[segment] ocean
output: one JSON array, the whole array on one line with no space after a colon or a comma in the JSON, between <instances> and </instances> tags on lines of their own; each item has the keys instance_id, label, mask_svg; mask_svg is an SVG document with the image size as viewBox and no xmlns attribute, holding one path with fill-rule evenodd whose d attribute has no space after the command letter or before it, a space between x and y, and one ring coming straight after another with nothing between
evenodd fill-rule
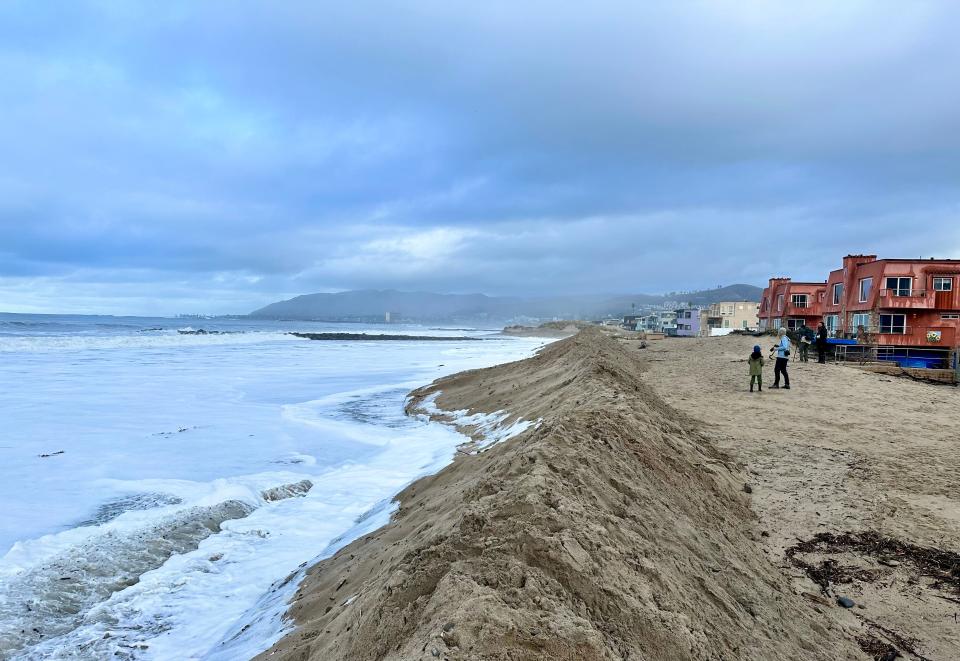
<instances>
[{"instance_id":1,"label":"ocean","mask_svg":"<svg viewBox=\"0 0 960 661\"><path fill-rule=\"evenodd\" d=\"M403 414L406 393L443 375L528 357L544 340L501 336L496 330L217 319L182 319L0 314L0 659L244 659L266 649L290 625L280 617L304 567L387 522L394 507L392 497L407 484L448 464L465 438L450 427ZM443 341L313 341L288 334L292 332L381 333L472 338Z\"/></svg>"}]
</instances>

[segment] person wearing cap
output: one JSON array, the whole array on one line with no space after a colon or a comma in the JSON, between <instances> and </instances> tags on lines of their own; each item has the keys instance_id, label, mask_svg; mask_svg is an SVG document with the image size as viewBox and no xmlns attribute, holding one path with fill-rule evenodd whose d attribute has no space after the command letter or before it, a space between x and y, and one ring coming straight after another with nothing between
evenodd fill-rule
<instances>
[{"instance_id":1,"label":"person wearing cap","mask_svg":"<svg viewBox=\"0 0 960 661\"><path fill-rule=\"evenodd\" d=\"M756 382L758 392L762 392L762 369L765 361L762 354L760 345L754 345L752 354L748 358L749 371L751 379L750 382L750 392L754 392L754 382Z\"/></svg>"},{"instance_id":2,"label":"person wearing cap","mask_svg":"<svg viewBox=\"0 0 960 661\"><path fill-rule=\"evenodd\" d=\"M789 376L787 372L787 366L790 353L790 339L788 338L786 329L781 327L778 333L778 343L771 348L772 352L776 351L776 358L774 371L775 377L772 389L780 389L780 378L782 373L784 380L783 389L790 389L790 385Z\"/></svg>"}]
</instances>

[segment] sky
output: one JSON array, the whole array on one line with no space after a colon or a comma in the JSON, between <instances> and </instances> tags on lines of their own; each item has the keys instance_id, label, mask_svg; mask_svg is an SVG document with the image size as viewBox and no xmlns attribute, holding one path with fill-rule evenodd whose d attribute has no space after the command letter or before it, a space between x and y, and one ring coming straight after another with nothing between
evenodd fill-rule
<instances>
[{"instance_id":1,"label":"sky","mask_svg":"<svg viewBox=\"0 0 960 661\"><path fill-rule=\"evenodd\" d=\"M295 294L369 288L522 295L665 292L737 283L763 284L774 274L821 280L847 253L960 258L960 2L817 1L794 3L731 0L659 2L422 1L330 2L7 0L0 4L0 311L121 314L242 313Z\"/></svg>"}]
</instances>

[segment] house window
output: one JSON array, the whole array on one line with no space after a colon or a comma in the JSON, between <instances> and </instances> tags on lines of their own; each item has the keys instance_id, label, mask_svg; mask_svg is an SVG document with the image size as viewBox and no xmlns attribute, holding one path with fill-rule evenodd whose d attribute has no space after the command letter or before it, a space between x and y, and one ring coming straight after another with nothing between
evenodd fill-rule
<instances>
[{"instance_id":1,"label":"house window","mask_svg":"<svg viewBox=\"0 0 960 661\"><path fill-rule=\"evenodd\" d=\"M960 314L952 313L946 313L941 315L941 319L945 320L954 319L960 319Z\"/></svg>"},{"instance_id":2,"label":"house window","mask_svg":"<svg viewBox=\"0 0 960 661\"><path fill-rule=\"evenodd\" d=\"M841 303L843 291L843 287L842 283L838 283L833 285L833 305L840 305Z\"/></svg>"},{"instance_id":3,"label":"house window","mask_svg":"<svg viewBox=\"0 0 960 661\"><path fill-rule=\"evenodd\" d=\"M744 329L744 330L748 328L748 324L747 320L742 320L742 329Z\"/></svg>"},{"instance_id":4,"label":"house window","mask_svg":"<svg viewBox=\"0 0 960 661\"><path fill-rule=\"evenodd\" d=\"M891 296L905 297L911 295L912 282L912 278L908 277L888 277L886 280L886 288Z\"/></svg>"},{"instance_id":5,"label":"house window","mask_svg":"<svg viewBox=\"0 0 960 661\"><path fill-rule=\"evenodd\" d=\"M804 319L800 318L801 319L791 318L787 320L787 328L791 330L796 330L800 328L804 325Z\"/></svg>"},{"instance_id":6,"label":"house window","mask_svg":"<svg viewBox=\"0 0 960 661\"><path fill-rule=\"evenodd\" d=\"M854 332L858 332L861 325L868 330L870 326L870 313L858 313L852 315L852 326L851 330Z\"/></svg>"},{"instance_id":7,"label":"house window","mask_svg":"<svg viewBox=\"0 0 960 661\"><path fill-rule=\"evenodd\" d=\"M774 318L772 321L772 328L775 329L779 329L782 325L782 319L780 318Z\"/></svg>"},{"instance_id":8,"label":"house window","mask_svg":"<svg viewBox=\"0 0 960 661\"><path fill-rule=\"evenodd\" d=\"M864 278L859 281L859 302L866 302L870 294L872 286L872 278Z\"/></svg>"},{"instance_id":9,"label":"house window","mask_svg":"<svg viewBox=\"0 0 960 661\"><path fill-rule=\"evenodd\" d=\"M780 294L777 299L777 311L782 311L783 307L784 295Z\"/></svg>"},{"instance_id":10,"label":"house window","mask_svg":"<svg viewBox=\"0 0 960 661\"><path fill-rule=\"evenodd\" d=\"M949 277L935 277L933 280L933 287L935 291L953 291L953 278Z\"/></svg>"},{"instance_id":11,"label":"house window","mask_svg":"<svg viewBox=\"0 0 960 661\"><path fill-rule=\"evenodd\" d=\"M879 332L882 334L906 334L906 315L902 314L879 314L880 324Z\"/></svg>"},{"instance_id":12,"label":"house window","mask_svg":"<svg viewBox=\"0 0 960 661\"><path fill-rule=\"evenodd\" d=\"M798 308L808 308L808 295L804 294L793 294L791 301L794 306Z\"/></svg>"}]
</instances>

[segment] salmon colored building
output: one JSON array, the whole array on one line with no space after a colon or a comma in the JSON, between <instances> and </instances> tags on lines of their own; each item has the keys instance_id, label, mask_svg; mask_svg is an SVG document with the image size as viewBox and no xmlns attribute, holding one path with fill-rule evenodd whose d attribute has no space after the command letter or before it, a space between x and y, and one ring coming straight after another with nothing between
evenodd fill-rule
<instances>
[{"instance_id":1,"label":"salmon colored building","mask_svg":"<svg viewBox=\"0 0 960 661\"><path fill-rule=\"evenodd\" d=\"M823 307L823 321L834 336L853 338L865 332L870 342L882 346L942 348L953 348L958 345L960 324L960 260L940 260L878 259L872 255L849 255L843 259L843 268L831 272L827 282L827 295Z\"/></svg>"},{"instance_id":2,"label":"salmon colored building","mask_svg":"<svg viewBox=\"0 0 960 661\"><path fill-rule=\"evenodd\" d=\"M770 279L768 287L764 289L758 313L760 330L784 328L793 329L799 328L804 324L815 329L820 323L822 316L822 306L827 285L825 282L814 283L808 282L794 282L789 278L780 277Z\"/></svg>"},{"instance_id":3,"label":"salmon colored building","mask_svg":"<svg viewBox=\"0 0 960 661\"><path fill-rule=\"evenodd\" d=\"M799 318L815 329L822 319L832 337L854 339L877 347L879 352L903 349L932 350L952 350L960 346L960 259L879 259L874 255L847 255L841 268L831 272L825 283L794 283L788 278L772 278L761 300L760 321L762 328L797 327Z\"/></svg>"}]
</instances>

